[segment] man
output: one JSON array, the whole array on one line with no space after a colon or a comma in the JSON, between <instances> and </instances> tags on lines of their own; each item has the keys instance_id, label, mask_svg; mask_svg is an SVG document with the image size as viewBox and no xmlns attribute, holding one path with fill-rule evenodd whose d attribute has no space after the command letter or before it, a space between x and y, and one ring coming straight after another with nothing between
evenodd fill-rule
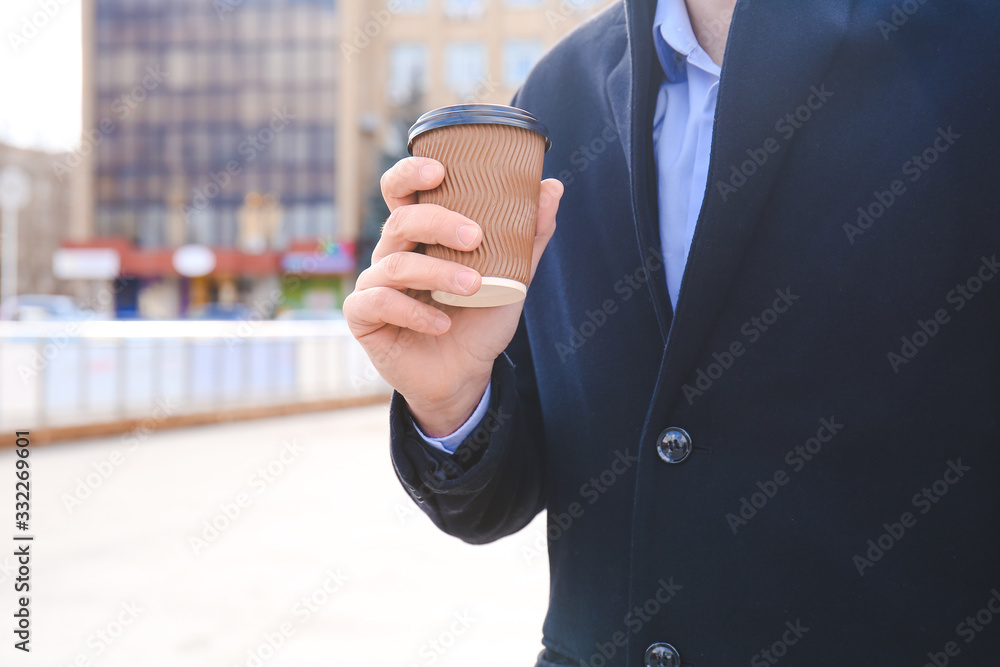
<instances>
[{"instance_id":1,"label":"man","mask_svg":"<svg viewBox=\"0 0 1000 667\"><path fill-rule=\"evenodd\" d=\"M744 0L735 6L728 35L717 27L734 2L625 0L581 27L543 59L513 102L537 115L552 134L539 210L532 282L524 307L460 310L432 305L419 289L474 293L480 276L412 252L419 241L468 250L482 238L474 221L415 201L414 192L438 185L443 169L429 160L404 159L383 177L383 192L392 212L368 269L344 307L353 331L396 392L392 406L392 458L402 485L440 528L473 544L495 540L521 529L542 509L548 510L551 598L538 665L933 665L995 665L1000 656L1000 545L1000 163L997 4L983 0Z\"/></svg>"}]
</instances>

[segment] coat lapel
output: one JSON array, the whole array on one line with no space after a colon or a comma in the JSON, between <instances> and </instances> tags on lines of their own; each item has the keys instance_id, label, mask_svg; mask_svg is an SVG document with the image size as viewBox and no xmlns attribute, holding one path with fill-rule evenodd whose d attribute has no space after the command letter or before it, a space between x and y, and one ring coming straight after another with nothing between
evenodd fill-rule
<instances>
[{"instance_id":1,"label":"coat lapel","mask_svg":"<svg viewBox=\"0 0 1000 667\"><path fill-rule=\"evenodd\" d=\"M849 15L849 2L824 0L739 0L731 27L720 85L707 190L684 274L677 310L670 329L660 383L661 400L672 400L697 362L700 350L717 318L775 180L795 136L788 140L776 128L776 123L803 104L823 84L828 65L838 51ZM731 171L751 158L746 151L761 149L770 138L779 142L780 148L738 188L719 188L719 182L730 183Z\"/></svg>"},{"instance_id":2,"label":"coat lapel","mask_svg":"<svg viewBox=\"0 0 1000 667\"><path fill-rule=\"evenodd\" d=\"M651 257L662 257L657 210L657 179L653 151L652 132L656 95L662 75L653 47L652 38L652 23L655 1L626 2L627 47L608 79L608 96L628 165L628 172L637 245L636 261L646 265L649 275L648 285L663 344L666 343L672 317L672 310L666 287L662 264L649 261Z\"/></svg>"}]
</instances>

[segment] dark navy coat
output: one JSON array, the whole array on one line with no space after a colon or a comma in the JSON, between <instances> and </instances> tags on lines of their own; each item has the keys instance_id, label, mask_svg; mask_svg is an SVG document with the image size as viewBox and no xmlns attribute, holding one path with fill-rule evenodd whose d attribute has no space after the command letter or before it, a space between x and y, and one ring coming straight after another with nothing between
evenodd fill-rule
<instances>
[{"instance_id":1,"label":"dark navy coat","mask_svg":"<svg viewBox=\"0 0 1000 667\"><path fill-rule=\"evenodd\" d=\"M451 460L421 444L398 395L392 409L392 460L403 485L440 529L472 543L490 542L521 529L541 510L548 510L551 599L539 665L644 665L647 648L662 641L676 647L685 666L720 667L739 665L1000 665L1000 67L1000 6L993 0L741 0L733 20L721 79L708 186L675 314L670 307L660 252L652 139L655 94L664 75L651 45L652 3L626 0L581 26L541 61L514 102L539 116L552 135L544 174L566 183L556 231L531 286L517 335L494 369L491 412ZM661 433L672 426L688 433L693 449L682 463L668 463L658 449Z\"/></svg>"}]
</instances>

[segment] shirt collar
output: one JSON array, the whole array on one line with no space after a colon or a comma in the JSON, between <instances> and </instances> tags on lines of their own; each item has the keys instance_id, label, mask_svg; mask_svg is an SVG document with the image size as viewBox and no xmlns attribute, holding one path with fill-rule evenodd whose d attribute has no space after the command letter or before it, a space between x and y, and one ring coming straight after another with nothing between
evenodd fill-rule
<instances>
[{"instance_id":1,"label":"shirt collar","mask_svg":"<svg viewBox=\"0 0 1000 667\"><path fill-rule=\"evenodd\" d=\"M686 5L684 0L658 0L654 18L653 35L658 58L669 82L681 82L687 79L686 64L688 63L716 76L721 75L721 69L700 46L694 33Z\"/></svg>"}]
</instances>

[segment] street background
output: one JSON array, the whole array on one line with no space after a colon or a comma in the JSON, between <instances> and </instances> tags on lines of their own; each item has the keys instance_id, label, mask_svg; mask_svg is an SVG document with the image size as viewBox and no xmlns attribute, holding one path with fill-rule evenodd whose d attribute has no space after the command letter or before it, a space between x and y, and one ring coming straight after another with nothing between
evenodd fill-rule
<instances>
[{"instance_id":1,"label":"street background","mask_svg":"<svg viewBox=\"0 0 1000 667\"><path fill-rule=\"evenodd\" d=\"M538 652L548 590L543 521L539 518L521 533L488 546L469 546L438 531L402 491L389 463L387 405L156 433L139 443L118 437L38 447L32 451L33 546L32 579L33 640L31 656L15 652L8 641L0 649L2 664L60 667L78 664L103 666L355 666L376 664L382 667L445 666L507 667L532 664ZM7 548L0 560L0 611L7 619L13 608L13 561ZM13 451L0 449L0 477L13 486ZM240 493L251 499L237 514L233 508Z\"/></svg>"}]
</instances>

